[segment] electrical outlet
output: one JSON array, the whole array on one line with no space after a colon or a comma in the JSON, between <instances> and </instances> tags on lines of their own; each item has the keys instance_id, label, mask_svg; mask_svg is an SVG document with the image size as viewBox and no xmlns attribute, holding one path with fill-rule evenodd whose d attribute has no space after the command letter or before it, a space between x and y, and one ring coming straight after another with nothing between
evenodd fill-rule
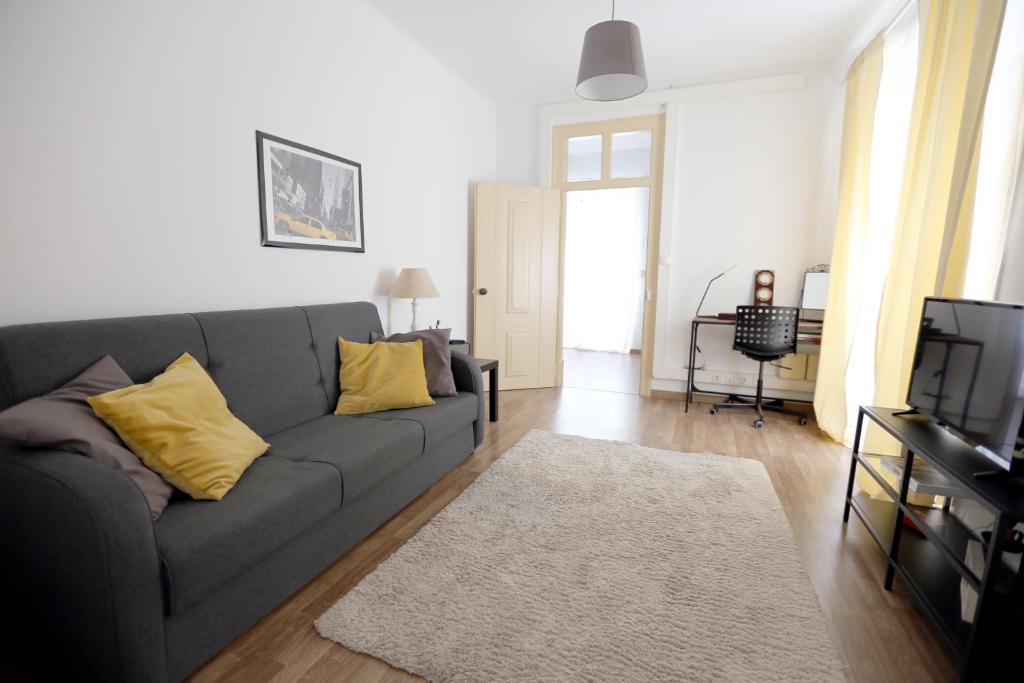
<instances>
[{"instance_id":1,"label":"electrical outlet","mask_svg":"<svg viewBox=\"0 0 1024 683\"><path fill-rule=\"evenodd\" d=\"M723 384L730 385L735 384L735 378L732 374L723 374Z\"/></svg>"},{"instance_id":2,"label":"electrical outlet","mask_svg":"<svg viewBox=\"0 0 1024 683\"><path fill-rule=\"evenodd\" d=\"M749 376L745 374L738 374L736 384L742 386L750 386L751 382Z\"/></svg>"},{"instance_id":3,"label":"electrical outlet","mask_svg":"<svg viewBox=\"0 0 1024 683\"><path fill-rule=\"evenodd\" d=\"M711 371L711 382L715 384L719 384L720 385L724 383L723 373L716 371Z\"/></svg>"}]
</instances>

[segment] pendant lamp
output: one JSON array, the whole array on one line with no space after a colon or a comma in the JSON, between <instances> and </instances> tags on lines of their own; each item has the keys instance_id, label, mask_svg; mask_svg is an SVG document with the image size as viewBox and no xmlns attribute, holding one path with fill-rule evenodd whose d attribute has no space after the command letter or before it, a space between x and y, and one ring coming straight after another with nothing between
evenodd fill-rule
<instances>
[{"instance_id":1,"label":"pendant lamp","mask_svg":"<svg viewBox=\"0 0 1024 683\"><path fill-rule=\"evenodd\" d=\"M614 19L615 5L612 1L612 19L590 26L585 35L576 88L577 95L583 99L601 101L612 101L626 99L642 93L648 87L639 29L635 23Z\"/></svg>"}]
</instances>

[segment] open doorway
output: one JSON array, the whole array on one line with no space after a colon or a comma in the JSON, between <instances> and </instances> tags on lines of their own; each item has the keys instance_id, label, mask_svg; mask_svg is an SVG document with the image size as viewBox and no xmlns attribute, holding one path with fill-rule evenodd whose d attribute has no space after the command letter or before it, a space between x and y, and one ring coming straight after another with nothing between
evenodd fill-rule
<instances>
[{"instance_id":1,"label":"open doorway","mask_svg":"<svg viewBox=\"0 0 1024 683\"><path fill-rule=\"evenodd\" d=\"M650 187L630 187L624 188L570 191L566 193L562 334L563 360L563 385L569 387L633 393L639 392L643 323Z\"/></svg>"},{"instance_id":2,"label":"open doorway","mask_svg":"<svg viewBox=\"0 0 1024 683\"><path fill-rule=\"evenodd\" d=\"M556 126L553 131L553 186L563 190L561 302L558 351L561 385L568 387L649 395L653 354L658 226L660 212L663 118L662 114Z\"/></svg>"}]
</instances>

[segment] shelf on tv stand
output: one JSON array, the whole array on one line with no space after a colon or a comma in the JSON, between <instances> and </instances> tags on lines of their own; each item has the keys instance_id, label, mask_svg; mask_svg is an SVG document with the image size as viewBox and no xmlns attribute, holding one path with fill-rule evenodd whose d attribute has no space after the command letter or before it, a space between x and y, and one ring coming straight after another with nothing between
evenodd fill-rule
<instances>
[{"instance_id":1,"label":"shelf on tv stand","mask_svg":"<svg viewBox=\"0 0 1024 683\"><path fill-rule=\"evenodd\" d=\"M909 532L901 535L899 562L892 566L959 656L963 658L967 652L971 625L961 619L960 586L962 575L949 564L940 548L925 537ZM898 506L895 502L855 496L851 508L863 522L878 545L888 552L891 546ZM937 515L943 515L955 520L951 515L935 508L925 522L935 524ZM967 536L961 536L964 551L966 547Z\"/></svg>"},{"instance_id":2,"label":"shelf on tv stand","mask_svg":"<svg viewBox=\"0 0 1024 683\"><path fill-rule=\"evenodd\" d=\"M993 513L1000 512L1019 520L1024 520L1024 478L1004 477L994 479L978 478L979 474L990 473L996 465L965 442L922 415L895 415L903 411L895 409L874 407L861 407L861 415L869 418L912 452L922 456L949 478L970 492Z\"/></svg>"},{"instance_id":3,"label":"shelf on tv stand","mask_svg":"<svg viewBox=\"0 0 1024 683\"><path fill-rule=\"evenodd\" d=\"M888 558L884 587L891 590L894 577L899 576L963 663L963 679L970 680L980 673L989 676L1004 655L1010 663L1015 649L998 648L992 643L998 634L1018 633L1024 624L1019 607L1008 600L1014 579L1002 564L1001 549L982 546L986 558L980 575L969 568L964 559L969 542L982 540L946 509L911 506L907 500L915 455L931 465L994 515L993 538L1000 538L1019 521L1024 520L1024 481L1018 478L980 479L975 475L991 470L994 465L957 437L926 417L888 408L862 407L859 414L844 511L844 523L853 509ZM865 418L882 428L901 444L901 456L882 456L860 452L860 447ZM871 475L889 499L879 499L852 495L858 465ZM960 588L964 581L979 594L973 623L961 619ZM900 457L904 468L898 491L881 475L880 459ZM903 516L909 517L921 530L920 534L904 527Z\"/></svg>"}]
</instances>

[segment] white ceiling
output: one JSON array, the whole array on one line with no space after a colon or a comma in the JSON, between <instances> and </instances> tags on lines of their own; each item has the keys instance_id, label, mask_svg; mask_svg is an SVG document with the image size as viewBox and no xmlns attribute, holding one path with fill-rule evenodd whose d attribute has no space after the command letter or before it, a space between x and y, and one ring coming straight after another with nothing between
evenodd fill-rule
<instances>
[{"instance_id":1,"label":"white ceiling","mask_svg":"<svg viewBox=\"0 0 1024 683\"><path fill-rule=\"evenodd\" d=\"M751 75L789 67L846 59L856 41L866 42L884 21L894 15L906 0L616 0L616 17L639 24L650 86L656 88L697 82L711 78ZM497 102L537 103L572 99L584 31L588 26L611 17L611 0L366 0L438 58Z\"/></svg>"}]
</instances>

